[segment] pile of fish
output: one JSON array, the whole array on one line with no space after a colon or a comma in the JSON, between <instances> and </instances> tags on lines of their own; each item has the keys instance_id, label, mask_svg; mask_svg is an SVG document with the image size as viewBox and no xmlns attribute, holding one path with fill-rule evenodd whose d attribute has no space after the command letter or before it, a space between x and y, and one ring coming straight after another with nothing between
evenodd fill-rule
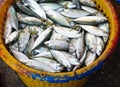
<instances>
[{"instance_id":1,"label":"pile of fish","mask_svg":"<svg viewBox=\"0 0 120 87\"><path fill-rule=\"evenodd\" d=\"M7 17L4 29L4 36L3 36L5 44L11 54L13 54L16 59L28 66L38 70L49 72L65 72L74 71L90 64L98 58L102 53L105 48L105 46L109 37L109 26L108 19L98 10L97 9L95 3L91 0L79 0L65 1L61 0L53 2L55 0L22 0L14 2L14 5L10 6L7 13Z\"/></svg>"}]
</instances>

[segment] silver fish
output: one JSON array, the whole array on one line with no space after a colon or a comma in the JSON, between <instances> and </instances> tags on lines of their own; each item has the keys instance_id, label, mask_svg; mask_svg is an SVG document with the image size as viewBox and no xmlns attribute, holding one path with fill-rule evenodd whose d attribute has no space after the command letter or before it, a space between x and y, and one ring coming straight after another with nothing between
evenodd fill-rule
<instances>
[{"instance_id":1,"label":"silver fish","mask_svg":"<svg viewBox=\"0 0 120 87\"><path fill-rule=\"evenodd\" d=\"M47 64L49 64L47 65L51 67L57 72L59 72L64 69L63 68L61 65L62 64L60 64L56 61L55 60L43 57L37 57L39 58L35 58L33 59Z\"/></svg>"},{"instance_id":2,"label":"silver fish","mask_svg":"<svg viewBox=\"0 0 120 87\"><path fill-rule=\"evenodd\" d=\"M77 38L75 39L71 39L69 45L69 51L71 54L75 53L76 55L75 51L76 53L76 46L78 39Z\"/></svg>"},{"instance_id":3,"label":"silver fish","mask_svg":"<svg viewBox=\"0 0 120 87\"><path fill-rule=\"evenodd\" d=\"M80 60L79 59L80 64L75 66L73 69L73 71L74 71L80 68L84 62L85 61L88 48L86 46L83 54Z\"/></svg>"},{"instance_id":4,"label":"silver fish","mask_svg":"<svg viewBox=\"0 0 120 87\"><path fill-rule=\"evenodd\" d=\"M99 12L97 9L87 6L81 6L82 9L90 13L94 13Z\"/></svg>"},{"instance_id":5,"label":"silver fish","mask_svg":"<svg viewBox=\"0 0 120 87\"><path fill-rule=\"evenodd\" d=\"M48 28L42 32L35 41L31 50L35 49L36 47L41 45L42 44L44 40L48 38L50 33L52 32L52 28Z\"/></svg>"},{"instance_id":6,"label":"silver fish","mask_svg":"<svg viewBox=\"0 0 120 87\"><path fill-rule=\"evenodd\" d=\"M97 48L97 40L95 35L88 33L86 33L85 37L85 41L86 45L91 52L95 53Z\"/></svg>"},{"instance_id":7,"label":"silver fish","mask_svg":"<svg viewBox=\"0 0 120 87\"><path fill-rule=\"evenodd\" d=\"M42 3L38 4L42 7L43 7L44 10L56 10L60 8L63 8L63 6L59 4L55 3Z\"/></svg>"},{"instance_id":8,"label":"silver fish","mask_svg":"<svg viewBox=\"0 0 120 87\"><path fill-rule=\"evenodd\" d=\"M62 52L64 56L66 56L72 65L79 65L80 63L78 59L76 57L69 53L64 51L61 51L61 54Z\"/></svg>"},{"instance_id":9,"label":"silver fish","mask_svg":"<svg viewBox=\"0 0 120 87\"><path fill-rule=\"evenodd\" d=\"M68 42L64 41L56 40L52 40L44 42L45 45L54 50L68 50L68 46L69 46Z\"/></svg>"},{"instance_id":10,"label":"silver fish","mask_svg":"<svg viewBox=\"0 0 120 87\"><path fill-rule=\"evenodd\" d=\"M91 51L88 51L86 56L85 65L87 66L91 64L96 58L96 53L92 53Z\"/></svg>"},{"instance_id":11,"label":"silver fish","mask_svg":"<svg viewBox=\"0 0 120 87\"><path fill-rule=\"evenodd\" d=\"M36 2L33 0L26 0L26 1L28 4L29 8L42 18L45 20L47 19L44 9Z\"/></svg>"},{"instance_id":12,"label":"silver fish","mask_svg":"<svg viewBox=\"0 0 120 87\"><path fill-rule=\"evenodd\" d=\"M11 33L5 40L5 44L9 44L10 43L18 38L18 33L19 35L18 31L15 31Z\"/></svg>"},{"instance_id":13,"label":"silver fish","mask_svg":"<svg viewBox=\"0 0 120 87\"><path fill-rule=\"evenodd\" d=\"M8 15L6 22L5 21L4 33L4 37L3 35L4 39L7 39L10 34L11 34L12 30L11 22L9 17Z\"/></svg>"},{"instance_id":14,"label":"silver fish","mask_svg":"<svg viewBox=\"0 0 120 87\"><path fill-rule=\"evenodd\" d=\"M27 43L27 45L24 51L24 55L25 54L29 56L33 54L31 54L33 43L34 45L35 40L35 36L33 35L31 35L31 37L28 42L30 43Z\"/></svg>"},{"instance_id":15,"label":"silver fish","mask_svg":"<svg viewBox=\"0 0 120 87\"><path fill-rule=\"evenodd\" d=\"M20 11L21 12L28 15L38 17L36 18L40 18L40 16L38 15L33 11L25 6L18 2L15 3Z\"/></svg>"},{"instance_id":16,"label":"silver fish","mask_svg":"<svg viewBox=\"0 0 120 87\"><path fill-rule=\"evenodd\" d=\"M72 20L75 22L82 24L94 25L102 23L108 20L107 19L106 17L98 16L86 16L84 17L80 17L76 19Z\"/></svg>"},{"instance_id":17,"label":"silver fish","mask_svg":"<svg viewBox=\"0 0 120 87\"><path fill-rule=\"evenodd\" d=\"M102 23L104 24L100 24L99 27L101 29L107 33L109 34L110 30L109 27L109 23ZM106 37L103 37L104 42L106 43L109 37L108 36L104 36Z\"/></svg>"},{"instance_id":18,"label":"silver fish","mask_svg":"<svg viewBox=\"0 0 120 87\"><path fill-rule=\"evenodd\" d=\"M18 21L17 14L13 6L10 6L8 10L7 14L9 17L11 22L10 22L12 27L16 30L18 30Z\"/></svg>"},{"instance_id":19,"label":"silver fish","mask_svg":"<svg viewBox=\"0 0 120 87\"><path fill-rule=\"evenodd\" d=\"M48 72L57 72L59 71L55 71L53 67L49 66L49 64L41 62L42 61L33 60L29 60L30 61L26 62L26 65L32 68L43 71Z\"/></svg>"},{"instance_id":20,"label":"silver fish","mask_svg":"<svg viewBox=\"0 0 120 87\"><path fill-rule=\"evenodd\" d=\"M72 8L76 8L77 7L73 2L69 1L61 1L58 3L62 5L66 8L70 8L68 9Z\"/></svg>"},{"instance_id":21,"label":"silver fish","mask_svg":"<svg viewBox=\"0 0 120 87\"><path fill-rule=\"evenodd\" d=\"M77 38L81 36L79 33L80 32L73 29L64 27L54 26L53 27L56 32L66 36L69 38Z\"/></svg>"},{"instance_id":22,"label":"silver fish","mask_svg":"<svg viewBox=\"0 0 120 87\"><path fill-rule=\"evenodd\" d=\"M57 12L53 10L47 10L46 13L49 18L55 22L63 26L71 27L70 26L69 21L63 16Z\"/></svg>"},{"instance_id":23,"label":"silver fish","mask_svg":"<svg viewBox=\"0 0 120 87\"><path fill-rule=\"evenodd\" d=\"M71 65L69 60L64 54L59 51L55 50L50 50L51 53L56 60L67 68L68 71L70 71L72 67L72 65Z\"/></svg>"},{"instance_id":24,"label":"silver fish","mask_svg":"<svg viewBox=\"0 0 120 87\"><path fill-rule=\"evenodd\" d=\"M58 33L57 34L54 30L50 39L51 40L56 40L67 41L68 43L69 39L67 36L66 36Z\"/></svg>"},{"instance_id":25,"label":"silver fish","mask_svg":"<svg viewBox=\"0 0 120 87\"><path fill-rule=\"evenodd\" d=\"M12 52L16 59L23 63L27 63L29 60L29 58L27 56L20 52L16 50L11 49Z\"/></svg>"},{"instance_id":26,"label":"silver fish","mask_svg":"<svg viewBox=\"0 0 120 87\"><path fill-rule=\"evenodd\" d=\"M89 12L83 10L73 9L65 9L59 13L61 13L61 14L67 17L73 18L77 18L86 16L90 14Z\"/></svg>"},{"instance_id":27,"label":"silver fish","mask_svg":"<svg viewBox=\"0 0 120 87\"><path fill-rule=\"evenodd\" d=\"M81 58L83 54L85 49L85 45L84 40L85 39L84 36L84 30L82 30L81 34L80 32L81 35L82 36L78 38L76 45L76 55L79 60Z\"/></svg>"},{"instance_id":28,"label":"silver fish","mask_svg":"<svg viewBox=\"0 0 120 87\"><path fill-rule=\"evenodd\" d=\"M24 24L33 25L40 26L41 25L45 26L45 25L41 19L35 17L27 16L21 16L24 14L21 14L17 13L18 18L19 22Z\"/></svg>"},{"instance_id":29,"label":"silver fish","mask_svg":"<svg viewBox=\"0 0 120 87\"><path fill-rule=\"evenodd\" d=\"M97 36L108 36L108 33L107 33L99 28L94 26L88 25L79 25L81 28L88 32Z\"/></svg>"},{"instance_id":30,"label":"silver fish","mask_svg":"<svg viewBox=\"0 0 120 87\"><path fill-rule=\"evenodd\" d=\"M98 56L100 56L105 46L104 42L101 37L96 37L97 41L97 47L96 52Z\"/></svg>"},{"instance_id":31,"label":"silver fish","mask_svg":"<svg viewBox=\"0 0 120 87\"><path fill-rule=\"evenodd\" d=\"M91 0L79 0L81 4L86 5L84 6L96 7L95 3Z\"/></svg>"},{"instance_id":32,"label":"silver fish","mask_svg":"<svg viewBox=\"0 0 120 87\"><path fill-rule=\"evenodd\" d=\"M26 28L24 29L19 33L18 42L19 46L18 44L19 48L19 51L22 52L24 51L28 43L30 36L30 32L27 31ZM27 26L27 28L28 28L28 27Z\"/></svg>"}]
</instances>

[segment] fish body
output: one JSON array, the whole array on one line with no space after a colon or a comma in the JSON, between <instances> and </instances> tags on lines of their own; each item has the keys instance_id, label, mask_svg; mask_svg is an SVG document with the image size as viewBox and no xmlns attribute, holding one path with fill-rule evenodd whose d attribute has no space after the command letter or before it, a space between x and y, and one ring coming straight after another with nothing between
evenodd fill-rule
<instances>
[{"instance_id":1,"label":"fish body","mask_svg":"<svg viewBox=\"0 0 120 87\"><path fill-rule=\"evenodd\" d=\"M50 50L51 53L56 60L67 68L69 72L71 70L72 66L70 63L69 59L62 53L60 51L54 50Z\"/></svg>"},{"instance_id":2,"label":"fish body","mask_svg":"<svg viewBox=\"0 0 120 87\"><path fill-rule=\"evenodd\" d=\"M38 3L33 0L26 0L27 3L30 9L33 11L43 19L46 20L47 18L44 10Z\"/></svg>"},{"instance_id":3,"label":"fish body","mask_svg":"<svg viewBox=\"0 0 120 87\"><path fill-rule=\"evenodd\" d=\"M46 13L48 17L56 23L61 24L59 25L70 27L69 21L63 16L59 13L53 10L47 10Z\"/></svg>"},{"instance_id":4,"label":"fish body","mask_svg":"<svg viewBox=\"0 0 120 87\"><path fill-rule=\"evenodd\" d=\"M56 10L60 8L63 8L63 6L59 4L55 3L42 3L38 4L45 10L47 9L48 10Z\"/></svg>"},{"instance_id":5,"label":"fish body","mask_svg":"<svg viewBox=\"0 0 120 87\"><path fill-rule=\"evenodd\" d=\"M107 33L109 34L110 33L109 24L110 23L102 23L104 24L100 24L99 27L101 29ZM106 43L109 37L108 36L104 36L106 37L103 37L104 42Z\"/></svg>"},{"instance_id":6,"label":"fish body","mask_svg":"<svg viewBox=\"0 0 120 87\"><path fill-rule=\"evenodd\" d=\"M88 32L97 36L108 36L108 33L107 33L99 28L100 27L97 27L89 25L80 25L81 28Z\"/></svg>"},{"instance_id":7,"label":"fish body","mask_svg":"<svg viewBox=\"0 0 120 87\"><path fill-rule=\"evenodd\" d=\"M44 40L48 38L50 33L52 32L52 28L47 28L49 29L44 30L38 37L35 41L31 50L35 49L36 47L42 45Z\"/></svg>"},{"instance_id":8,"label":"fish body","mask_svg":"<svg viewBox=\"0 0 120 87\"><path fill-rule=\"evenodd\" d=\"M11 22L10 23L12 27L16 30L18 30L18 21L17 14L13 6L10 6L8 10L7 14L9 17Z\"/></svg>"},{"instance_id":9,"label":"fish body","mask_svg":"<svg viewBox=\"0 0 120 87\"><path fill-rule=\"evenodd\" d=\"M98 16L84 16L86 17L81 17L73 20L73 21L81 24L94 25L102 23L108 20L107 19L106 17Z\"/></svg>"},{"instance_id":10,"label":"fish body","mask_svg":"<svg viewBox=\"0 0 120 87\"><path fill-rule=\"evenodd\" d=\"M93 61L94 63L94 61L96 58L96 53L92 53L91 51L88 51L86 56L85 65L87 66L91 64Z\"/></svg>"},{"instance_id":11,"label":"fish body","mask_svg":"<svg viewBox=\"0 0 120 87\"><path fill-rule=\"evenodd\" d=\"M30 32L29 32L25 30L26 28L24 30L20 32L18 39L18 45L19 43L18 47L19 45L19 51L22 52L24 51L28 43L30 36Z\"/></svg>"},{"instance_id":12,"label":"fish body","mask_svg":"<svg viewBox=\"0 0 120 87\"><path fill-rule=\"evenodd\" d=\"M61 14L67 17L72 18L77 18L86 16L90 14L89 12L83 10L75 9L63 9L65 10L61 11Z\"/></svg>"},{"instance_id":13,"label":"fish body","mask_svg":"<svg viewBox=\"0 0 120 87\"><path fill-rule=\"evenodd\" d=\"M91 52L95 53L97 48L97 40L95 35L88 33L86 33L85 37L85 41L86 45Z\"/></svg>"},{"instance_id":14,"label":"fish body","mask_svg":"<svg viewBox=\"0 0 120 87\"><path fill-rule=\"evenodd\" d=\"M63 51L68 50L68 46L69 46L68 42L64 41L56 40L49 40L51 41L46 41L44 44L53 50L65 50Z\"/></svg>"},{"instance_id":15,"label":"fish body","mask_svg":"<svg viewBox=\"0 0 120 87\"><path fill-rule=\"evenodd\" d=\"M85 49L84 36L84 31L83 31L80 33L81 35L82 36L77 39L76 48L76 55L79 60L81 58L83 54Z\"/></svg>"},{"instance_id":16,"label":"fish body","mask_svg":"<svg viewBox=\"0 0 120 87\"><path fill-rule=\"evenodd\" d=\"M103 39L100 37L96 37L97 41L97 46L96 53L99 57L100 56L105 46Z\"/></svg>"},{"instance_id":17,"label":"fish body","mask_svg":"<svg viewBox=\"0 0 120 87\"><path fill-rule=\"evenodd\" d=\"M15 31L11 33L5 40L5 44L8 44L12 42L17 39L19 33L17 32L19 31Z\"/></svg>"},{"instance_id":18,"label":"fish body","mask_svg":"<svg viewBox=\"0 0 120 87\"><path fill-rule=\"evenodd\" d=\"M74 29L62 27L56 26L53 27L56 32L66 36L69 38L77 38L81 36L79 33L79 31L74 30Z\"/></svg>"},{"instance_id":19,"label":"fish body","mask_svg":"<svg viewBox=\"0 0 120 87\"><path fill-rule=\"evenodd\" d=\"M54 30L50 39L50 40L54 40L67 41L68 43L69 39L67 36L66 36L58 33L57 34Z\"/></svg>"},{"instance_id":20,"label":"fish body","mask_svg":"<svg viewBox=\"0 0 120 87\"><path fill-rule=\"evenodd\" d=\"M76 52L76 48L77 40L79 39L71 39L69 45L69 52L72 54Z\"/></svg>"},{"instance_id":21,"label":"fish body","mask_svg":"<svg viewBox=\"0 0 120 87\"><path fill-rule=\"evenodd\" d=\"M47 65L51 67L57 72L59 72L64 69L63 68L61 65L62 64L60 64L56 61L55 60L43 57L37 57L39 58L35 58L33 59L47 64L49 64Z\"/></svg>"}]
</instances>

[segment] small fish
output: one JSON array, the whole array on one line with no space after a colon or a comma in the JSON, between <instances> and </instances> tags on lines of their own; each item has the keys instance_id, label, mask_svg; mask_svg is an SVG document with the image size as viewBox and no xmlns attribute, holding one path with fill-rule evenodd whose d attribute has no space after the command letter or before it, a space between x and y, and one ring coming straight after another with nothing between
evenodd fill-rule
<instances>
[{"instance_id":1,"label":"small fish","mask_svg":"<svg viewBox=\"0 0 120 87\"><path fill-rule=\"evenodd\" d=\"M85 65L87 66L91 64L96 58L96 53L92 53L91 51L88 51L86 56Z\"/></svg>"},{"instance_id":2,"label":"small fish","mask_svg":"<svg viewBox=\"0 0 120 87\"><path fill-rule=\"evenodd\" d=\"M64 27L54 26L53 27L56 32L66 36L69 38L77 38L81 36L79 33L80 32L73 29Z\"/></svg>"},{"instance_id":3,"label":"small fish","mask_svg":"<svg viewBox=\"0 0 120 87\"><path fill-rule=\"evenodd\" d=\"M76 46L78 39L77 38L75 39L71 39L69 45L69 52L72 54L76 52Z\"/></svg>"},{"instance_id":4,"label":"small fish","mask_svg":"<svg viewBox=\"0 0 120 87\"><path fill-rule=\"evenodd\" d=\"M10 48L10 49L17 60L18 60L23 63L27 63L29 60L29 58L27 56L20 52L16 50L14 50Z\"/></svg>"},{"instance_id":5,"label":"small fish","mask_svg":"<svg viewBox=\"0 0 120 87\"><path fill-rule=\"evenodd\" d=\"M79 59L80 64L75 66L73 69L73 71L74 71L80 68L84 62L86 58L86 56L88 49L86 46L83 54L80 60Z\"/></svg>"},{"instance_id":6,"label":"small fish","mask_svg":"<svg viewBox=\"0 0 120 87\"><path fill-rule=\"evenodd\" d=\"M85 41L86 45L91 52L95 53L97 48L97 40L95 35L88 33L86 33L85 37Z\"/></svg>"},{"instance_id":7,"label":"small fish","mask_svg":"<svg viewBox=\"0 0 120 87\"><path fill-rule=\"evenodd\" d=\"M80 63L78 59L73 55L67 52L63 51L60 52L63 53L64 56L66 56L72 65L79 65Z\"/></svg>"},{"instance_id":8,"label":"small fish","mask_svg":"<svg viewBox=\"0 0 120 87\"><path fill-rule=\"evenodd\" d=\"M94 25L102 23L108 20L107 19L106 17L98 16L84 16L86 17L81 17L73 20L73 21L81 24Z\"/></svg>"},{"instance_id":9,"label":"small fish","mask_svg":"<svg viewBox=\"0 0 120 87\"><path fill-rule=\"evenodd\" d=\"M63 16L59 13L53 10L47 10L46 13L48 17L56 23L61 24L59 25L70 27L70 24L68 20Z\"/></svg>"},{"instance_id":10,"label":"small fish","mask_svg":"<svg viewBox=\"0 0 120 87\"><path fill-rule=\"evenodd\" d=\"M65 50L63 51L68 50L68 46L69 46L68 42L64 41L56 40L52 40L44 42L44 44L53 50Z\"/></svg>"},{"instance_id":11,"label":"small fish","mask_svg":"<svg viewBox=\"0 0 120 87\"><path fill-rule=\"evenodd\" d=\"M4 30L4 34L3 38L6 39L7 39L10 34L11 34L12 30L11 22L9 16L8 16L6 21L5 24Z\"/></svg>"},{"instance_id":12,"label":"small fish","mask_svg":"<svg viewBox=\"0 0 120 87\"><path fill-rule=\"evenodd\" d=\"M43 19L46 20L47 18L44 10L38 3L33 0L26 0L27 4L28 2L28 7L38 15Z\"/></svg>"},{"instance_id":13,"label":"small fish","mask_svg":"<svg viewBox=\"0 0 120 87\"><path fill-rule=\"evenodd\" d=\"M38 15L33 11L25 6L18 2L15 3L15 4L20 12L24 13L25 14L39 18L41 17Z\"/></svg>"},{"instance_id":14,"label":"small fish","mask_svg":"<svg viewBox=\"0 0 120 87\"><path fill-rule=\"evenodd\" d=\"M96 7L95 3L91 0L79 0L81 4L86 5L84 6Z\"/></svg>"},{"instance_id":15,"label":"small fish","mask_svg":"<svg viewBox=\"0 0 120 87\"><path fill-rule=\"evenodd\" d=\"M104 23L97 26L104 31L109 34L110 31L109 27L109 23ZM104 36L106 37L103 37L104 42L106 43L109 37L108 36Z\"/></svg>"},{"instance_id":16,"label":"small fish","mask_svg":"<svg viewBox=\"0 0 120 87\"><path fill-rule=\"evenodd\" d=\"M18 44L19 47L19 51L22 52L24 51L28 43L30 36L30 32L28 32L26 28L29 28L27 27L24 29L19 33L18 42L19 46Z\"/></svg>"},{"instance_id":17,"label":"small fish","mask_svg":"<svg viewBox=\"0 0 120 87\"><path fill-rule=\"evenodd\" d=\"M81 34L81 38L80 36L77 40L76 47L76 55L79 60L82 56L84 52L85 48L85 45L84 38L85 40L84 35L84 30L82 30L80 34Z\"/></svg>"},{"instance_id":18,"label":"small fish","mask_svg":"<svg viewBox=\"0 0 120 87\"><path fill-rule=\"evenodd\" d=\"M35 49L36 47L42 45L44 40L48 38L53 29L54 28L49 27L51 28L48 28L41 33L35 41L31 50Z\"/></svg>"},{"instance_id":19,"label":"small fish","mask_svg":"<svg viewBox=\"0 0 120 87\"><path fill-rule=\"evenodd\" d=\"M67 17L72 18L77 18L86 16L90 14L89 12L83 10L75 9L63 9L65 10L61 11L61 14Z\"/></svg>"},{"instance_id":20,"label":"small fish","mask_svg":"<svg viewBox=\"0 0 120 87\"><path fill-rule=\"evenodd\" d=\"M50 51L53 56L58 62L66 67L68 71L70 71L72 67L72 65L71 65L69 60L64 54L59 51L55 50L50 50Z\"/></svg>"},{"instance_id":21,"label":"small fish","mask_svg":"<svg viewBox=\"0 0 120 87\"><path fill-rule=\"evenodd\" d=\"M10 43L18 38L18 33L19 35L18 31L15 31L11 33L5 40L5 44L9 44Z\"/></svg>"},{"instance_id":22,"label":"small fish","mask_svg":"<svg viewBox=\"0 0 120 87\"><path fill-rule=\"evenodd\" d=\"M57 34L54 30L50 39L51 40L56 40L65 41L69 42L69 38L66 36L58 33Z\"/></svg>"},{"instance_id":23,"label":"small fish","mask_svg":"<svg viewBox=\"0 0 120 87\"><path fill-rule=\"evenodd\" d=\"M94 26L88 25L79 25L81 28L88 32L97 36L108 36L108 33L107 33L99 28Z\"/></svg>"},{"instance_id":24,"label":"small fish","mask_svg":"<svg viewBox=\"0 0 120 87\"><path fill-rule=\"evenodd\" d=\"M56 10L62 8L63 8L63 6L59 4L55 3L40 3L39 5L45 10Z\"/></svg>"},{"instance_id":25,"label":"small fish","mask_svg":"<svg viewBox=\"0 0 120 87\"><path fill-rule=\"evenodd\" d=\"M35 17L27 16L24 15L24 18L22 15L24 14L21 14L17 13L18 18L19 22L24 24L33 25L40 26L41 25L45 26L45 25L41 19Z\"/></svg>"},{"instance_id":26,"label":"small fish","mask_svg":"<svg viewBox=\"0 0 120 87\"><path fill-rule=\"evenodd\" d=\"M101 37L96 37L97 41L97 46L96 53L99 57L100 56L105 46L104 42Z\"/></svg>"},{"instance_id":27,"label":"small fish","mask_svg":"<svg viewBox=\"0 0 120 87\"><path fill-rule=\"evenodd\" d=\"M39 58L35 58L33 59L47 64L49 64L47 65L51 67L57 72L59 72L63 70L63 67L60 65L62 64L60 64L56 61L55 60L43 57L37 57Z\"/></svg>"},{"instance_id":28,"label":"small fish","mask_svg":"<svg viewBox=\"0 0 120 87\"><path fill-rule=\"evenodd\" d=\"M31 54L33 43L34 45L35 39L35 35L31 35L31 37L28 42L26 46L26 48L25 48L23 53L29 56L33 54Z\"/></svg>"},{"instance_id":29,"label":"small fish","mask_svg":"<svg viewBox=\"0 0 120 87\"><path fill-rule=\"evenodd\" d=\"M7 16L9 16L11 22L10 23L13 28L18 31L18 21L17 14L13 6L10 6L7 13Z\"/></svg>"},{"instance_id":30,"label":"small fish","mask_svg":"<svg viewBox=\"0 0 120 87\"><path fill-rule=\"evenodd\" d=\"M94 13L99 12L97 9L87 6L81 6L82 9L90 13Z\"/></svg>"},{"instance_id":31,"label":"small fish","mask_svg":"<svg viewBox=\"0 0 120 87\"><path fill-rule=\"evenodd\" d=\"M29 60L30 61L26 62L26 65L32 68L46 72L57 72L59 71L55 71L53 67L49 66L49 64L41 62L42 61L32 60L33 59Z\"/></svg>"}]
</instances>

